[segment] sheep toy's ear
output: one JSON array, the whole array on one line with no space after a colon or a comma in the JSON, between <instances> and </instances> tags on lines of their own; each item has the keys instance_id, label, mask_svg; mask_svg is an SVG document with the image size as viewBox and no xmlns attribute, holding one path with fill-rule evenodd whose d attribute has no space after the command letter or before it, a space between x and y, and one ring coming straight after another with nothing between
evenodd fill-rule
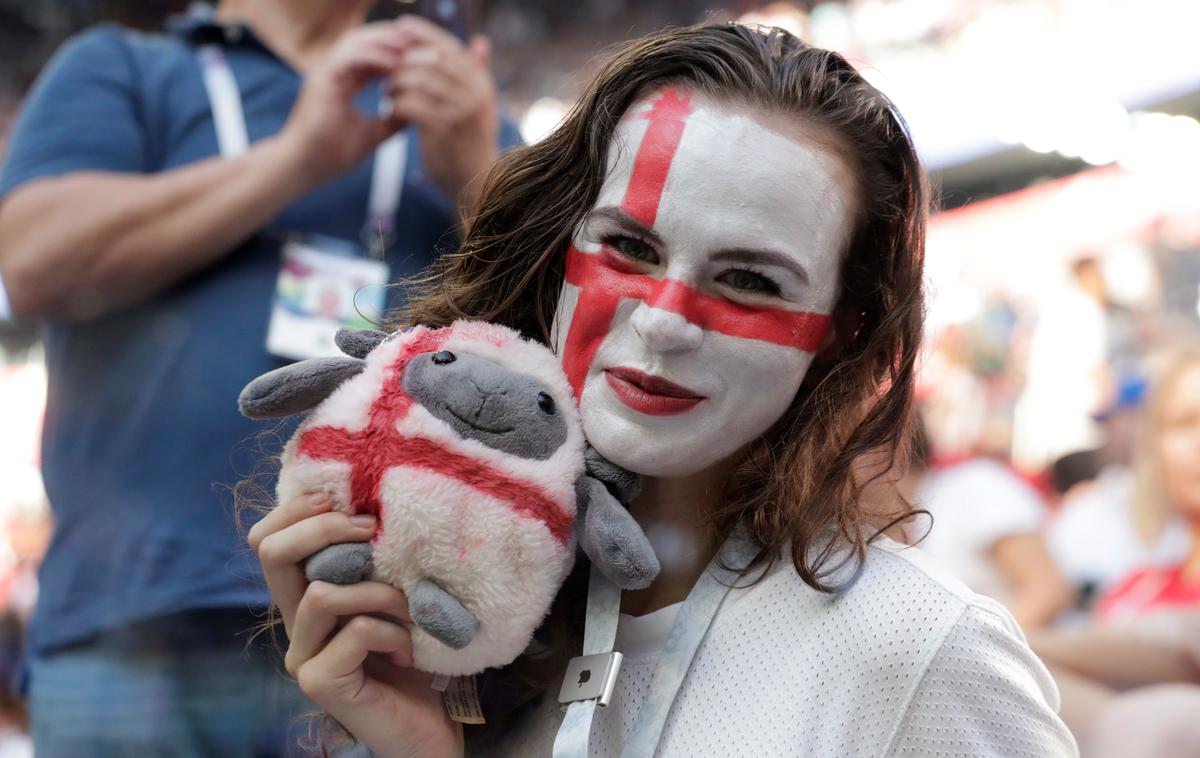
<instances>
[{"instance_id":1,"label":"sheep toy's ear","mask_svg":"<svg viewBox=\"0 0 1200 758\"><path fill-rule=\"evenodd\" d=\"M255 379L243 389L238 398L239 411L245 416L252 419L263 419L283 417L309 410L317 405L327 397L344 381L362 372L366 364L362 359L346 357L310 359L274 370Z\"/></svg>"},{"instance_id":2,"label":"sheep toy's ear","mask_svg":"<svg viewBox=\"0 0 1200 758\"><path fill-rule=\"evenodd\" d=\"M342 328L336 332L334 339L335 343L340 350L347 355L356 358L364 358L388 337L387 333L374 330L358 330Z\"/></svg>"}]
</instances>

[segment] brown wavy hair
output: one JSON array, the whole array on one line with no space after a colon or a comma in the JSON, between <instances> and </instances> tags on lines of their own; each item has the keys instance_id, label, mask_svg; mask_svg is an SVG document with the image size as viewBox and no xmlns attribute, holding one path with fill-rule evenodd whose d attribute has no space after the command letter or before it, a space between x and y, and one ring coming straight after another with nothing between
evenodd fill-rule
<instances>
[{"instance_id":1,"label":"brown wavy hair","mask_svg":"<svg viewBox=\"0 0 1200 758\"><path fill-rule=\"evenodd\" d=\"M869 542L882 531L880 521L900 521L914 512L902 499L881 519L859 503L867 478L856 474L867 455L891 461L906 441L913 399L914 366L921 340L923 314L922 267L928 188L908 130L892 103L837 53L812 47L784 31L733 24L706 24L664 30L621 45L560 126L541 142L508 152L487 176L477 211L468 221L461 249L443 256L427 278L415 283L406 308L394 316L396 322L443 326L460 317L500 322L547 343L563 280L565 255L571 236L593 206L605 178L607 150L617 124L632 103L665 84L681 86L715 100L789 118L832 137L832 148L854 169L858 191L855 224L840 272L841 291L835 314L837 344L817 356L790 408L766 435L753 444L728 482L724 506L713 517L718 535L741 522L764 548L752 566L769 566L787 548L801 579L819 591L834 591L846 551L861 566Z\"/></svg>"}]
</instances>

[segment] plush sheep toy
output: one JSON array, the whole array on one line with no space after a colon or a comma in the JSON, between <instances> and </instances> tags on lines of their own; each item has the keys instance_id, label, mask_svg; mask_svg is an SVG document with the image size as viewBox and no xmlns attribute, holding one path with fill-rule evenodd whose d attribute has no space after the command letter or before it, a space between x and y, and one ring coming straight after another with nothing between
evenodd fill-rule
<instances>
[{"instance_id":1,"label":"plush sheep toy","mask_svg":"<svg viewBox=\"0 0 1200 758\"><path fill-rule=\"evenodd\" d=\"M458 321L444 329L415 328L388 336L380 332L342 330L336 342L349 357L309 359L265 374L249 384L238 398L242 414L259 420L313 410L285 447L277 489L280 502L311 490L327 492L342 512L376 514L380 525L371 543L333 545L307 560L307 577L344 584L370 578L390 583L406 592L414 625L412 632L415 667L435 674L464 675L507 664L525 649L573 564L576 539L595 564L618 585L628 589L646 587L660 568L648 541L619 500L632 498L637 479L587 450L570 387L554 353L507 328L482 322Z\"/></svg>"}]
</instances>

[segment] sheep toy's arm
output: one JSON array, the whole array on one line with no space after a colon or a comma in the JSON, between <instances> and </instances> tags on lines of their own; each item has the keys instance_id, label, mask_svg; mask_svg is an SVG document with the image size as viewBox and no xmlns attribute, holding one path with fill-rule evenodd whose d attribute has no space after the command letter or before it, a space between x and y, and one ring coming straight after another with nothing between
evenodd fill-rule
<instances>
[{"instance_id":1,"label":"sheep toy's arm","mask_svg":"<svg viewBox=\"0 0 1200 758\"><path fill-rule=\"evenodd\" d=\"M256 378L243 389L238 398L239 409L243 415L253 419L281 418L310 410L331 394L340 384L362 372L365 367L364 357L387 338L387 333L370 330L353 330L342 328L335 334L335 343L348 357L332 357L308 359L279 368Z\"/></svg>"},{"instance_id":2,"label":"sheep toy's arm","mask_svg":"<svg viewBox=\"0 0 1200 758\"><path fill-rule=\"evenodd\" d=\"M595 566L620 588L627 590L642 589L649 586L660 570L660 564L646 536L624 505L635 497L639 488L637 476L607 461L589 446L586 457L586 473L576 481L577 502L576 529L579 545Z\"/></svg>"}]
</instances>

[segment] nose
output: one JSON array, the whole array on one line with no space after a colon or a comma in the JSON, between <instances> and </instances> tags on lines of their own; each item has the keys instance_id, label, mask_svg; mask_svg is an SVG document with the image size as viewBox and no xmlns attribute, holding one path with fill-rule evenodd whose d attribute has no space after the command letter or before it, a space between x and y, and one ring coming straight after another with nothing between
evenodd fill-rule
<instances>
[{"instance_id":1,"label":"nose","mask_svg":"<svg viewBox=\"0 0 1200 758\"><path fill-rule=\"evenodd\" d=\"M635 310L631 316L631 324L634 330L651 350L663 353L689 351L699 347L703 337L703 333L700 327L687 321L682 315L650 306L643 302Z\"/></svg>"}]
</instances>

